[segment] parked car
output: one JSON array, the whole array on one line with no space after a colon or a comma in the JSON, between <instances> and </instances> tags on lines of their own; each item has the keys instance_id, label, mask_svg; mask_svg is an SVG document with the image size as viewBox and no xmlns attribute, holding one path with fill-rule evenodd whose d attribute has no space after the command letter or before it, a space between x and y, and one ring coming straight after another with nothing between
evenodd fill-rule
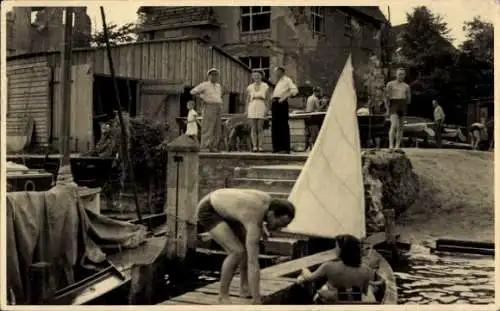
<instances>
[{"instance_id":1,"label":"parked car","mask_svg":"<svg viewBox=\"0 0 500 311\"><path fill-rule=\"evenodd\" d=\"M431 142L434 142L436 129L435 124L432 120L426 118L411 116L405 117L404 126L403 136L407 138L411 141L417 139L422 139L424 144ZM445 124L443 130L442 135L442 139L449 142L465 144L469 142L468 133L467 129L468 128L456 125Z\"/></svg>"}]
</instances>

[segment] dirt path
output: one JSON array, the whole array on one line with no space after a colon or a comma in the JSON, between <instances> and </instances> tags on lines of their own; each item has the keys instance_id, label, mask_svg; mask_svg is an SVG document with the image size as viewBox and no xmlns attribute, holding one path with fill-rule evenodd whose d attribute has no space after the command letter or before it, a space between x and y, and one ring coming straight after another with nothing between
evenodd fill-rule
<instances>
[{"instance_id":1,"label":"dirt path","mask_svg":"<svg viewBox=\"0 0 500 311\"><path fill-rule=\"evenodd\" d=\"M415 243L442 237L455 238L471 240L494 240L494 168L494 153L461 150L415 149L404 149L412 163L415 171L419 175L421 183L419 196L417 200L398 221L398 228Z\"/></svg>"}]
</instances>

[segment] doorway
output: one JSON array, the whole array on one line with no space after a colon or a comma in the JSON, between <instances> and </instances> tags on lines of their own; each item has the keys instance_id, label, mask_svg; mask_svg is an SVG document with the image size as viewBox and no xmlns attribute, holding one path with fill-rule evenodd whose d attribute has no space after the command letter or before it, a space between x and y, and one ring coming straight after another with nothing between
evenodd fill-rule
<instances>
[{"instance_id":1,"label":"doorway","mask_svg":"<svg viewBox=\"0 0 500 311\"><path fill-rule=\"evenodd\" d=\"M112 77L104 75L94 75L93 88L93 116L94 120L93 125L94 142L98 142L101 136L101 132L99 123L103 122L107 122L113 119L117 100L113 84L113 80ZM137 112L137 98L138 80L122 78L116 78L120 103L122 110L128 112L131 117L135 117Z\"/></svg>"}]
</instances>

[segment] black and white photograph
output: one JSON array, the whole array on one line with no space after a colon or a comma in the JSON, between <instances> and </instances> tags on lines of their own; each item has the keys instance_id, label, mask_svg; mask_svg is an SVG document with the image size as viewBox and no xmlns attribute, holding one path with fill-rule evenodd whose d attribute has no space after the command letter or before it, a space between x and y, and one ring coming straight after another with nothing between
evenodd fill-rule
<instances>
[{"instance_id":1,"label":"black and white photograph","mask_svg":"<svg viewBox=\"0 0 500 311\"><path fill-rule=\"evenodd\" d=\"M20 306L95 306L160 305L164 307L224 305L298 305L309 311L313 305L332 305L333 310L343 310L348 305L372 305L377 310L398 305L468 305L464 309L495 304L494 135L494 25L499 13L498 1L386 1L353 6L308 6L304 3L267 3L275 6L237 6L238 1L199 7L189 3L143 2L131 1L62 1L2 1L1 151L2 237L2 309Z\"/></svg>"}]
</instances>

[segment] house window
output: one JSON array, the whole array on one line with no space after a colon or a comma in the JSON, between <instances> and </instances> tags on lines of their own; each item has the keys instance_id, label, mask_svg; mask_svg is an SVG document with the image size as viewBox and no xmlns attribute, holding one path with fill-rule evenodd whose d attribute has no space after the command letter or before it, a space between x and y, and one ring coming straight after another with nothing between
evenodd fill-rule
<instances>
[{"instance_id":1,"label":"house window","mask_svg":"<svg viewBox=\"0 0 500 311\"><path fill-rule=\"evenodd\" d=\"M311 26L313 33L318 34L322 34L325 32L324 27L325 29L324 20L324 16L325 16L323 7L312 7L311 10Z\"/></svg>"},{"instance_id":2,"label":"house window","mask_svg":"<svg viewBox=\"0 0 500 311\"><path fill-rule=\"evenodd\" d=\"M263 7L255 6L250 6L248 7L241 7L241 31L244 33L259 31L265 31L270 29L271 15L271 6L261 6Z\"/></svg>"},{"instance_id":3,"label":"house window","mask_svg":"<svg viewBox=\"0 0 500 311\"><path fill-rule=\"evenodd\" d=\"M270 73L270 58L268 57L242 57L239 59L249 67L249 68L254 69L262 70L265 74L265 78L269 79Z\"/></svg>"},{"instance_id":4,"label":"house window","mask_svg":"<svg viewBox=\"0 0 500 311\"><path fill-rule=\"evenodd\" d=\"M344 34L347 36L352 36L352 17L348 15L345 15L344 24Z\"/></svg>"},{"instance_id":5,"label":"house window","mask_svg":"<svg viewBox=\"0 0 500 311\"><path fill-rule=\"evenodd\" d=\"M367 37L367 32L368 30L366 26L363 22L360 21L358 22L359 26L359 30L361 34L361 38L363 43L366 41Z\"/></svg>"}]
</instances>

